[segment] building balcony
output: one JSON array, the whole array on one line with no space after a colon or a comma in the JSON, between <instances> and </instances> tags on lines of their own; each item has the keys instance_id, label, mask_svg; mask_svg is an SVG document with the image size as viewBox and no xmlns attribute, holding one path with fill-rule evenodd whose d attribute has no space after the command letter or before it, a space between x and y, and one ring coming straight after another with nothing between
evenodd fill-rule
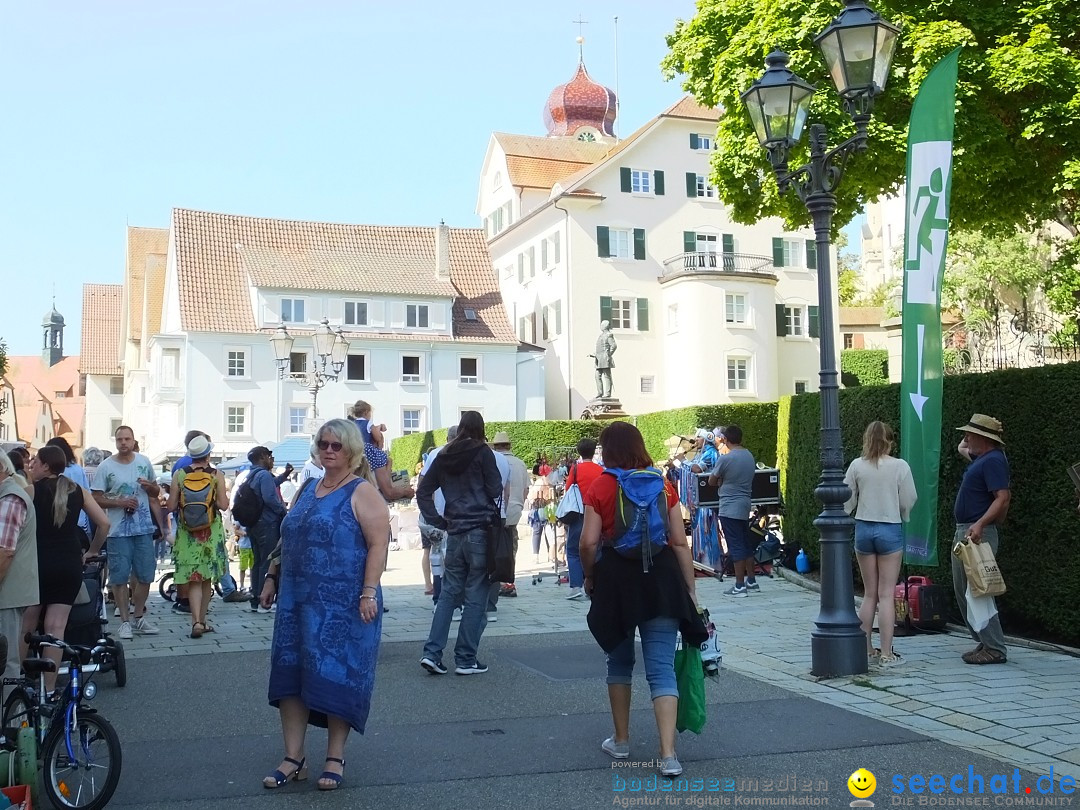
<instances>
[{"instance_id":1,"label":"building balcony","mask_svg":"<svg viewBox=\"0 0 1080 810\"><path fill-rule=\"evenodd\" d=\"M661 283L685 276L712 276L718 274L755 278L776 283L778 279L773 269L773 257L740 253L686 252L663 261L664 269L660 279Z\"/></svg>"}]
</instances>

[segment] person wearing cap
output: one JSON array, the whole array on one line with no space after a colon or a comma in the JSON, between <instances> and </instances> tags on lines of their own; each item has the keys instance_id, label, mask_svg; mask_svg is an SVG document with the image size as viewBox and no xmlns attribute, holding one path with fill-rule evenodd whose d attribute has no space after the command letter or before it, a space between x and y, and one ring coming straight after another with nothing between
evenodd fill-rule
<instances>
[{"instance_id":1,"label":"person wearing cap","mask_svg":"<svg viewBox=\"0 0 1080 810\"><path fill-rule=\"evenodd\" d=\"M506 463L503 496L503 516L505 526L512 531L514 540L515 563L518 537L517 529L523 510L530 483L529 472L524 462L513 454L511 439L506 431L500 431L495 434L492 444L501 476L504 470L500 459ZM517 597L515 583L493 583L489 596L487 611L489 622L497 620L497 602L499 595Z\"/></svg>"},{"instance_id":2,"label":"person wearing cap","mask_svg":"<svg viewBox=\"0 0 1080 810\"><path fill-rule=\"evenodd\" d=\"M210 455L214 446L200 433L188 443L186 450L191 459L190 464L175 472L166 507L169 512L177 512L174 556L176 563L174 582L187 584L192 621L191 638L199 638L215 629L206 622L214 581L220 579L227 567L224 539L224 531L221 513L229 508L229 498L223 474L210 465ZM190 476L209 472L213 479L212 492L207 496L211 506L210 526L189 527L185 519L185 510L181 508L181 494L185 489L185 480Z\"/></svg>"},{"instance_id":3,"label":"person wearing cap","mask_svg":"<svg viewBox=\"0 0 1080 810\"><path fill-rule=\"evenodd\" d=\"M988 415L974 414L967 424L956 428L965 435L957 450L970 464L964 474L954 505L954 515L956 523L955 541L986 542L998 558L999 526L1005 519L1011 499L1009 463L1004 452L1003 429L1000 421ZM967 577L962 561L953 555L951 566L954 591L960 610L972 636L979 644L961 657L965 663L976 665L1006 663L1007 650L996 606L988 625L977 631L968 620L967 594Z\"/></svg>"},{"instance_id":4,"label":"person wearing cap","mask_svg":"<svg viewBox=\"0 0 1080 810\"><path fill-rule=\"evenodd\" d=\"M702 473L711 471L719 458L719 453L716 446L714 434L707 429L699 428L695 435L695 448L698 454L693 461L692 470L696 473Z\"/></svg>"},{"instance_id":5,"label":"person wearing cap","mask_svg":"<svg viewBox=\"0 0 1080 810\"><path fill-rule=\"evenodd\" d=\"M272 451L264 446L256 446L249 451L248 456L251 472L247 480L248 485L258 496L263 506L258 519L251 525L246 527L252 544L253 562L250 577L252 588L249 608L251 612L270 613L269 609L261 604L258 590L267 573L271 553L277 546L280 540L280 527L287 510L279 492L277 480L273 474L274 458Z\"/></svg>"}]
</instances>

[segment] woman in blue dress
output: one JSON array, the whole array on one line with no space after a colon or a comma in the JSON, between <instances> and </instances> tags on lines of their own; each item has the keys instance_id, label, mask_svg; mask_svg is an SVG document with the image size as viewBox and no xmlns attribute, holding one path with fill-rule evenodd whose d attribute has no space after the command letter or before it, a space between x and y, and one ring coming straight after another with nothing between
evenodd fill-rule
<instances>
[{"instance_id":1,"label":"woman in blue dress","mask_svg":"<svg viewBox=\"0 0 1080 810\"><path fill-rule=\"evenodd\" d=\"M324 477L305 486L282 524L280 565L271 564L260 598L266 608L277 597L268 697L281 716L285 755L280 767L264 779L264 787L273 788L308 777L303 744L308 724L328 729L327 759L317 787L322 790L335 790L342 782L345 743L351 728L363 733L369 711L381 632L382 596L379 584L387 556L389 515L386 504L377 489L355 474L365 452L359 428L349 420L334 419L321 426L314 441L324 468Z\"/></svg>"}]
</instances>

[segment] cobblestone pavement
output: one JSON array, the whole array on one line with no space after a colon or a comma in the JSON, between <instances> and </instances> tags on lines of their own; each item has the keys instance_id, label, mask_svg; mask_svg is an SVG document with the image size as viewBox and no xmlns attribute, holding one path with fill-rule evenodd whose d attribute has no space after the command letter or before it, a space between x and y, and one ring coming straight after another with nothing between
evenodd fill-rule
<instances>
[{"instance_id":1,"label":"cobblestone pavement","mask_svg":"<svg viewBox=\"0 0 1080 810\"><path fill-rule=\"evenodd\" d=\"M973 645L966 632L898 638L895 645L906 661L900 668L864 676L820 681L810 675L810 634L817 611L818 594L785 579L760 579L762 591L742 600L723 596L721 583L710 579L698 580L699 601L710 608L723 645L725 668L827 703L902 726L945 742L1038 772L1075 773L1080 770L1080 662L1067 654L1012 645L1007 665L977 667L964 664L959 656ZM173 613L154 587L151 599L151 617L161 627L160 635L138 637L125 644L129 659L269 649L274 615L251 613L246 604L226 604L215 597L209 619L217 631L196 640L189 638L189 616ZM500 599L497 622L487 625L486 637L585 631L588 602L566 600L567 587L557 585L549 567L519 564L518 597ZM431 597L423 595L419 550L392 551L383 580L385 604L391 609L383 616L383 636L386 641L424 641L431 621ZM539 570L548 572L541 584L531 585L531 574Z\"/></svg>"}]
</instances>

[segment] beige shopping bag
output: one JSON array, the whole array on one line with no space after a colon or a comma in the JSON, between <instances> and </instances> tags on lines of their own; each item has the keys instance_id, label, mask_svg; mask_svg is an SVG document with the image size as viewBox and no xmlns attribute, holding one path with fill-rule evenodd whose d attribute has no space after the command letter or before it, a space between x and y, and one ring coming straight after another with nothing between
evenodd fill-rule
<instances>
[{"instance_id":1,"label":"beige shopping bag","mask_svg":"<svg viewBox=\"0 0 1080 810\"><path fill-rule=\"evenodd\" d=\"M988 543L972 543L965 539L956 543L953 549L953 555L962 561L968 581L970 592L973 597L990 596L999 596L1005 593L1006 587L993 552Z\"/></svg>"}]
</instances>

